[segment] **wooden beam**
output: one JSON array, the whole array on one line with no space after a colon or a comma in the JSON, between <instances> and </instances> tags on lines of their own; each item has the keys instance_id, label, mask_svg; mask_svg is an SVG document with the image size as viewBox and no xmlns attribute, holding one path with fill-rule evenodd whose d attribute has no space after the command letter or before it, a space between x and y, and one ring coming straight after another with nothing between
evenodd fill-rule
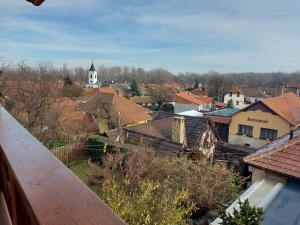
<instances>
[{"instance_id":1,"label":"wooden beam","mask_svg":"<svg viewBox=\"0 0 300 225\"><path fill-rule=\"evenodd\" d=\"M0 217L1 225L12 225L9 214L6 204L5 199L3 194L4 193L0 191Z\"/></svg>"},{"instance_id":2,"label":"wooden beam","mask_svg":"<svg viewBox=\"0 0 300 225\"><path fill-rule=\"evenodd\" d=\"M45 1L43 0L28 0L26 1L30 2L36 6L42 5L41 4Z\"/></svg>"},{"instance_id":3,"label":"wooden beam","mask_svg":"<svg viewBox=\"0 0 300 225\"><path fill-rule=\"evenodd\" d=\"M32 224L43 225L65 225L69 224L76 225L123 225L124 223L119 217L114 214L112 210L59 160L44 146L35 138L2 107L0 107L0 180L0 186L6 198L9 211L13 216L15 212L17 218L12 221L14 225ZM1 177L1 173L7 174Z\"/></svg>"}]
</instances>

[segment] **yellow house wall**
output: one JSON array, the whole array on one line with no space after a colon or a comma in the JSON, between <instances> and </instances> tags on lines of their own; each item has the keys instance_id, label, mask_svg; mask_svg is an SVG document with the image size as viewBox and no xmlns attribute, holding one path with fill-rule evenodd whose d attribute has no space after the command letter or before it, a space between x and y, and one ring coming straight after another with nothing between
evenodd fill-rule
<instances>
[{"instance_id":1,"label":"yellow house wall","mask_svg":"<svg viewBox=\"0 0 300 225\"><path fill-rule=\"evenodd\" d=\"M143 121L138 121L134 123L129 124L125 125L128 127L137 125L147 123L147 120Z\"/></svg>"},{"instance_id":2,"label":"yellow house wall","mask_svg":"<svg viewBox=\"0 0 300 225\"><path fill-rule=\"evenodd\" d=\"M109 130L109 120L107 119L100 119L99 122L98 126L100 134L101 133L103 133ZM127 126L134 126L140 124L146 123L148 121L140 121L130 124L125 125Z\"/></svg>"},{"instance_id":3,"label":"yellow house wall","mask_svg":"<svg viewBox=\"0 0 300 225\"><path fill-rule=\"evenodd\" d=\"M252 175L252 183L256 182L257 181L261 181L262 179L266 179L270 181L270 180L276 182L274 183L281 182L286 183L286 177L279 175L274 173L268 172L262 169L254 167L251 167Z\"/></svg>"},{"instance_id":4,"label":"yellow house wall","mask_svg":"<svg viewBox=\"0 0 300 225\"><path fill-rule=\"evenodd\" d=\"M99 122L98 126L99 128L99 132L102 133L103 133L109 130L109 120L107 119L100 119Z\"/></svg>"},{"instance_id":5,"label":"yellow house wall","mask_svg":"<svg viewBox=\"0 0 300 225\"><path fill-rule=\"evenodd\" d=\"M260 135L261 128L265 128L277 130L277 138L278 138L289 133L291 129L291 127L289 123L278 116L271 113L260 111L262 110L255 110L257 111L252 111L240 112L234 115L233 114L229 128L229 143L234 144L242 145L246 144L250 144L250 147L259 148L264 145L270 142L269 140L265 140L259 139ZM238 131L238 124L244 125L253 126L253 137L249 137L245 136L237 135ZM254 120L263 120L261 121L252 121Z\"/></svg>"}]
</instances>

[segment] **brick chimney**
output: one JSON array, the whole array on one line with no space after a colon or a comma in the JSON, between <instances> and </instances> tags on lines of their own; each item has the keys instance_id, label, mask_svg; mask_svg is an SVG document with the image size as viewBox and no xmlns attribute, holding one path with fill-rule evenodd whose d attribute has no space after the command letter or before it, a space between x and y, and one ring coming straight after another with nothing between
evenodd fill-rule
<instances>
[{"instance_id":1,"label":"brick chimney","mask_svg":"<svg viewBox=\"0 0 300 225\"><path fill-rule=\"evenodd\" d=\"M175 116L177 117L173 117L172 126L172 141L179 143L184 144L185 138L185 118L183 117Z\"/></svg>"}]
</instances>

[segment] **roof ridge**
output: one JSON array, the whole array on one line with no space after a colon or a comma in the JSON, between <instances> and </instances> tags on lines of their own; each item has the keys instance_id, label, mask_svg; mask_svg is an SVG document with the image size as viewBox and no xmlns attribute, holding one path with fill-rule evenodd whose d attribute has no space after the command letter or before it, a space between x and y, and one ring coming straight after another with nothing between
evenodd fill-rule
<instances>
[{"instance_id":1,"label":"roof ridge","mask_svg":"<svg viewBox=\"0 0 300 225\"><path fill-rule=\"evenodd\" d=\"M243 161L247 162L264 157L264 156L268 156L285 149L291 146L297 144L295 143L300 143L300 138L296 138L298 139L292 139L287 142L288 143L283 143L283 144L278 146L256 154L250 155L244 158Z\"/></svg>"},{"instance_id":2,"label":"roof ridge","mask_svg":"<svg viewBox=\"0 0 300 225\"><path fill-rule=\"evenodd\" d=\"M278 110L278 105L280 102L286 104L293 107L288 111L290 112L298 108L299 108L300 102L299 97L292 92L289 92L282 95L276 97L268 98L261 100L262 103L277 114L282 118L288 122L292 125L296 125L297 121L299 121L299 119L297 120L294 115L292 117L294 118L289 118L289 116L286 116L284 112L280 110ZM296 105L292 103L292 98L296 99L299 101L299 105L298 106L294 106ZM291 98L291 99L288 99L288 95Z\"/></svg>"},{"instance_id":3,"label":"roof ridge","mask_svg":"<svg viewBox=\"0 0 300 225\"><path fill-rule=\"evenodd\" d=\"M166 142L178 145L179 146L184 146L183 144L169 140L159 137L149 134L144 133L130 129L129 127L124 127L123 129L128 131L131 132L146 136L156 139L159 139L163 141L164 142Z\"/></svg>"}]
</instances>

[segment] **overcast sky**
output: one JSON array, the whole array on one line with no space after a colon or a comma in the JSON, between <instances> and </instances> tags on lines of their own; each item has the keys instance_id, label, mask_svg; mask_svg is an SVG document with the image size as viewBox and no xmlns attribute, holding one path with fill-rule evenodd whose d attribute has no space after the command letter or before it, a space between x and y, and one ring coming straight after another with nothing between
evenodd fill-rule
<instances>
[{"instance_id":1,"label":"overcast sky","mask_svg":"<svg viewBox=\"0 0 300 225\"><path fill-rule=\"evenodd\" d=\"M272 71L294 71L300 69L300 0L145 0L48 0L40 7L35 7L24 0L0 0L0 57L15 63L24 59L27 63L34 64L38 61L48 61L58 66L67 63L70 67L81 66L88 68L92 58L96 66L102 65L126 65L150 69L161 67L168 69L175 73L188 71L195 72L217 71L224 72L259 71L263 72Z\"/></svg>"}]
</instances>

